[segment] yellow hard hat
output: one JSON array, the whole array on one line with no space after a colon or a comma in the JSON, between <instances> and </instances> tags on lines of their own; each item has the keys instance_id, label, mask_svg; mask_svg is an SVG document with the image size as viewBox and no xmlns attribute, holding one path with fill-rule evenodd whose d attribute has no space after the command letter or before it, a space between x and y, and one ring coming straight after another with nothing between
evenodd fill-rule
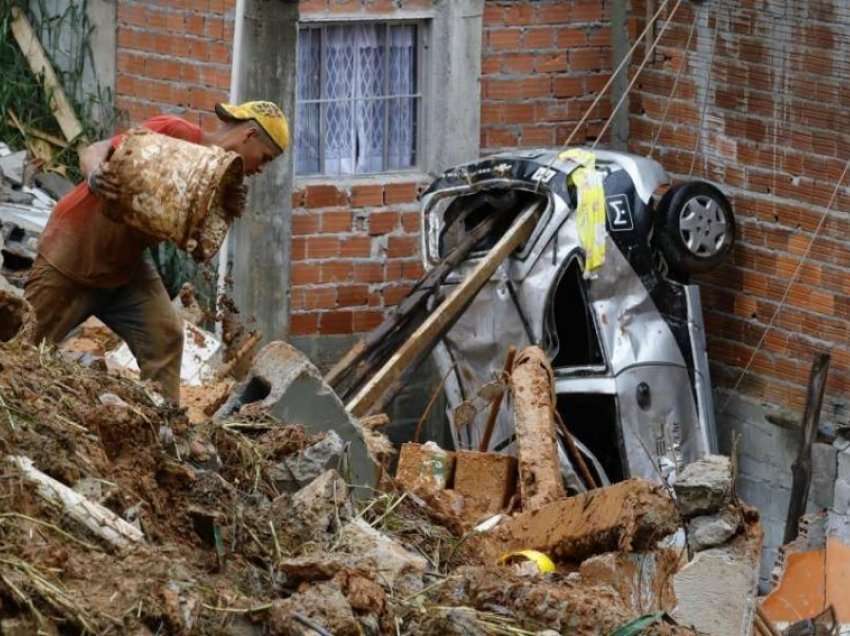
<instances>
[{"instance_id":1,"label":"yellow hard hat","mask_svg":"<svg viewBox=\"0 0 850 636\"><path fill-rule=\"evenodd\" d=\"M522 550L505 554L498 561L499 564L504 564L513 559L521 558L533 562L540 573L550 573L556 571L556 567L553 561L544 553L534 550Z\"/></svg>"},{"instance_id":2,"label":"yellow hard hat","mask_svg":"<svg viewBox=\"0 0 850 636\"><path fill-rule=\"evenodd\" d=\"M251 101L236 105L223 103L216 104L215 111L219 118L225 121L248 121L252 120L259 124L262 128L278 147L281 152L290 145L290 135L288 121L279 107L271 101Z\"/></svg>"}]
</instances>

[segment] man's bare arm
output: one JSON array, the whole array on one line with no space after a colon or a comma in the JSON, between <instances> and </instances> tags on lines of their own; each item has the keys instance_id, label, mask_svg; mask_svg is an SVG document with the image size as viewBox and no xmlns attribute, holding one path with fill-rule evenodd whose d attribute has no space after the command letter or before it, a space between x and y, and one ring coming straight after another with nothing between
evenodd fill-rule
<instances>
[{"instance_id":1,"label":"man's bare arm","mask_svg":"<svg viewBox=\"0 0 850 636\"><path fill-rule=\"evenodd\" d=\"M90 190L105 199L114 200L118 198L119 190L118 184L108 173L108 166L107 161L112 149L110 140L102 140L86 147L80 151L79 156L80 171L87 181Z\"/></svg>"},{"instance_id":2,"label":"man's bare arm","mask_svg":"<svg viewBox=\"0 0 850 636\"><path fill-rule=\"evenodd\" d=\"M111 148L111 140L103 140L87 146L79 152L79 164L82 175L87 179L93 171L98 169L107 158Z\"/></svg>"}]
</instances>

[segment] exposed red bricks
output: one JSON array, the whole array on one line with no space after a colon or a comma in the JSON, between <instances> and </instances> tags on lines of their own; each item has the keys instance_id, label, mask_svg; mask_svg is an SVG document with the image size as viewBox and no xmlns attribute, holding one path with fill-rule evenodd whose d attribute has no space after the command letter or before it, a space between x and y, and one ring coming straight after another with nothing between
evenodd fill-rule
<instances>
[{"instance_id":1,"label":"exposed red bricks","mask_svg":"<svg viewBox=\"0 0 850 636\"><path fill-rule=\"evenodd\" d=\"M485 7L482 65L482 116L481 147L482 153L515 147L545 146L563 143L586 110L587 104L579 101L597 91L611 73L610 27L609 23L610 3L601 1L569 0L516 1L488 0ZM593 136L607 113L601 110L594 113L589 126L585 127L576 138L577 144Z\"/></svg>"},{"instance_id":2,"label":"exposed red bricks","mask_svg":"<svg viewBox=\"0 0 850 636\"><path fill-rule=\"evenodd\" d=\"M682 52L693 15L691 9L678 13L661 42L655 59L642 74L631 99L630 136L633 150L647 153L666 110L668 119L658 138L655 155L670 171L686 177L694 165L694 177L714 180L731 196L738 226L738 243L727 265L700 278L713 382L728 387L737 382L787 291L787 297L739 389L751 397L801 411L804 402L809 363L816 352L831 351L832 359L826 400L845 405L850 382L850 331L850 253L848 249L850 197L842 189L794 284L788 288L850 156L850 138L837 123L850 119L850 104L845 79L833 63L842 58L836 40L840 28L825 21L792 37L795 28L766 18L763 13L743 5L713 58L713 98L706 108L713 134L700 134L702 79L686 66L673 101L668 100L679 66L690 61ZM643 28L645 0L632 7L637 31ZM788 55L784 66L778 51ZM700 149L694 162L693 148Z\"/></svg>"},{"instance_id":3,"label":"exposed red bricks","mask_svg":"<svg viewBox=\"0 0 850 636\"><path fill-rule=\"evenodd\" d=\"M166 112L177 112L186 119L207 129L214 127L216 119L210 112L216 102L226 100L230 83L230 69L234 23L233 16L235 0L216 0L200 3L184 0L168 3L145 0L123 0L117 3L117 49L116 106L127 114L129 125L137 125L147 118Z\"/></svg>"}]
</instances>

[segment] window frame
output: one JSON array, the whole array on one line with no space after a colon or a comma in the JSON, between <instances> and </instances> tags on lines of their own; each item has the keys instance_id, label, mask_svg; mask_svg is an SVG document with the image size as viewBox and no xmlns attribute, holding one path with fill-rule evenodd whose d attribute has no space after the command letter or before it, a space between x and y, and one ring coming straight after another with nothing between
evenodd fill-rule
<instances>
[{"instance_id":1,"label":"window frame","mask_svg":"<svg viewBox=\"0 0 850 636\"><path fill-rule=\"evenodd\" d=\"M323 172L297 174L297 145L293 143L293 177L300 182L336 180L352 181L373 179L377 177L407 177L424 174L427 170L425 163L427 136L426 128L430 125L428 112L431 95L430 77L431 63L431 41L433 13L413 13L397 15L372 14L349 16L340 15L328 16L322 14L301 16L297 24L296 61L296 75L301 67L299 54L302 29L324 29L335 26L354 26L358 23L382 25L386 27L387 43L391 26L416 25L416 47L417 63L416 74L417 89L415 145L413 166L382 171L342 174L330 174ZM304 103L319 104L319 164L322 169L324 162L324 149L322 104L343 100L316 99L299 101L296 92L294 126L300 126L297 115L299 105ZM389 109L385 109L384 160L388 157L388 137L386 133L388 126ZM385 85L389 81L385 66ZM385 95L380 98L389 101L392 97ZM320 52L324 60L324 46Z\"/></svg>"}]
</instances>

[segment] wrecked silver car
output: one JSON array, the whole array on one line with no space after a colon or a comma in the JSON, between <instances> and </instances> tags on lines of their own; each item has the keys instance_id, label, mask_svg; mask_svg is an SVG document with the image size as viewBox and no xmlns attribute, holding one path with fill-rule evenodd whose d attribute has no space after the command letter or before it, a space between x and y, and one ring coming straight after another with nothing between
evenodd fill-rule
<instances>
[{"instance_id":1,"label":"wrecked silver car","mask_svg":"<svg viewBox=\"0 0 850 636\"><path fill-rule=\"evenodd\" d=\"M479 448L487 411L458 407L473 404L476 391L499 376L509 346L539 345L553 361L558 411L603 484L633 477L661 480L705 454L716 452L714 413L698 287L689 283L689 275L715 267L728 253L734 240L734 220L730 204L720 191L705 182L687 182L671 188L659 199L653 193L671 180L661 166L651 159L613 151L593 151L596 172L601 175L606 209L603 264L589 277L576 221L577 193L570 176L581 164L549 150L501 154L447 171L422 195L423 257L427 269L435 266L479 219L500 207L510 206L518 215L531 206L540 207L539 221L527 241L503 263L436 348L433 355L445 383L452 434L456 448ZM510 403L503 403L488 449L512 454L515 445ZM449 290L471 270L498 238L487 236L445 282ZM582 490L561 442L562 471L568 486Z\"/></svg>"}]
</instances>

